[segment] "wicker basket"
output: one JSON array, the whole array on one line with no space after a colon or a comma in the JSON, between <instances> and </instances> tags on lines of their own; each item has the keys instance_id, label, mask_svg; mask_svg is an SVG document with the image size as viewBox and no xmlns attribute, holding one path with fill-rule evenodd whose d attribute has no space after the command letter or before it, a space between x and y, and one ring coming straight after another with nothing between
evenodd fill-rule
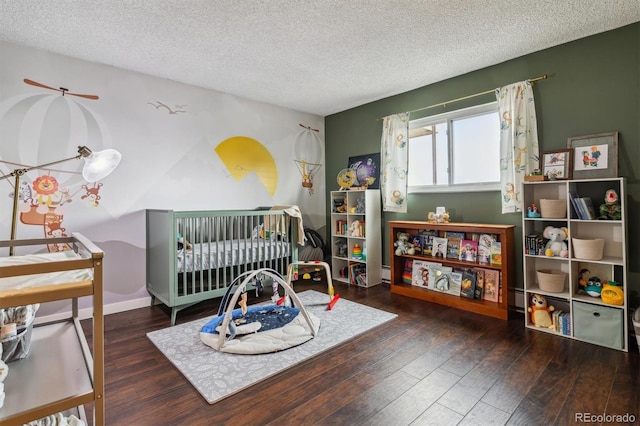
<instances>
[{"instance_id":1,"label":"wicker basket","mask_svg":"<svg viewBox=\"0 0 640 426\"><path fill-rule=\"evenodd\" d=\"M558 200L552 199L540 199L540 213L543 218L552 218L559 219L566 218L567 208L567 201L562 199Z\"/></svg>"},{"instance_id":2,"label":"wicker basket","mask_svg":"<svg viewBox=\"0 0 640 426\"><path fill-rule=\"evenodd\" d=\"M556 270L536 270L536 273L540 290L547 292L556 293L560 293L564 291L565 285L567 278L567 274L564 272Z\"/></svg>"},{"instance_id":3,"label":"wicker basket","mask_svg":"<svg viewBox=\"0 0 640 426\"><path fill-rule=\"evenodd\" d=\"M603 256L604 239L584 239L572 238L573 252L573 257L581 259L592 260L601 260Z\"/></svg>"}]
</instances>

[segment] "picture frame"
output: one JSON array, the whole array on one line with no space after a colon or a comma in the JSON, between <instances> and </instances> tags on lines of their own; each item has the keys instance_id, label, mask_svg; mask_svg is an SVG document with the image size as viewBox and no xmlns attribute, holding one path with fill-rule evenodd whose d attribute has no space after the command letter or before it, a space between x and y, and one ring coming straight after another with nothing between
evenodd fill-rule
<instances>
[{"instance_id":1,"label":"picture frame","mask_svg":"<svg viewBox=\"0 0 640 426\"><path fill-rule=\"evenodd\" d=\"M540 156L542 167L542 175L548 180L566 180L572 178L573 166L572 161L573 155L573 150L569 149L561 149L563 150L543 151Z\"/></svg>"},{"instance_id":2,"label":"picture frame","mask_svg":"<svg viewBox=\"0 0 640 426\"><path fill-rule=\"evenodd\" d=\"M380 153L369 154L349 157L348 168L354 170L356 174L356 181L353 186L356 187L365 187L369 189L380 189Z\"/></svg>"},{"instance_id":3,"label":"picture frame","mask_svg":"<svg viewBox=\"0 0 640 426\"><path fill-rule=\"evenodd\" d=\"M585 179L612 178L618 176L618 132L609 132L568 138L568 147L573 153L573 179Z\"/></svg>"}]
</instances>

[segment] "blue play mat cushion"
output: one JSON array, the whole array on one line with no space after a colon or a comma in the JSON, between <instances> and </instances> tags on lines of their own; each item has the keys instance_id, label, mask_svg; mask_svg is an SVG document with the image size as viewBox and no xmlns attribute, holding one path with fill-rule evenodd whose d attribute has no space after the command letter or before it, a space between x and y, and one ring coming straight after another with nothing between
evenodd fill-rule
<instances>
[{"instance_id":1,"label":"blue play mat cushion","mask_svg":"<svg viewBox=\"0 0 640 426\"><path fill-rule=\"evenodd\" d=\"M258 306L248 307L246 314L243 317L241 309L234 309L232 313L232 320L242 319L246 320L242 324L247 324L255 322L261 323L260 332L280 328L284 326L296 318L300 311L299 308L274 305L268 305L266 306ZM211 334L218 334L216 328L221 325L224 319L224 314L213 318L202 327L201 332Z\"/></svg>"}]
</instances>

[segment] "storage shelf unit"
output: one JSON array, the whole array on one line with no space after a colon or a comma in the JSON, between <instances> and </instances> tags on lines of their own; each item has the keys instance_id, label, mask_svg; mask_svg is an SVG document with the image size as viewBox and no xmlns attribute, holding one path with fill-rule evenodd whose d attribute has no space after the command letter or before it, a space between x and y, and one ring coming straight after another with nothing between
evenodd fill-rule
<instances>
[{"instance_id":1,"label":"storage shelf unit","mask_svg":"<svg viewBox=\"0 0 640 426\"><path fill-rule=\"evenodd\" d=\"M382 280L381 275L381 251L380 190L361 190L331 191L331 208L332 280L367 287L380 284ZM363 253L357 253L356 247L361 249Z\"/></svg>"},{"instance_id":2,"label":"storage shelf unit","mask_svg":"<svg viewBox=\"0 0 640 426\"><path fill-rule=\"evenodd\" d=\"M514 253L514 225L451 223L437 224L419 221L389 221L390 235L390 268L391 292L480 314L501 319L508 319L508 290L514 279L513 261ZM428 289L404 283L402 279L404 261L408 259L417 259L435 261L447 266L463 268L476 267L488 269L495 269L501 273L502 301L496 302L451 295ZM472 234L492 234L497 236L497 240L501 242L501 253L502 261L500 266L474 263L445 258L441 259L435 259L429 256L409 255L396 256L394 245L398 232L406 232L410 234L417 234L421 230L429 230L436 231L442 236L446 232L464 232L471 239Z\"/></svg>"},{"instance_id":3,"label":"storage shelf unit","mask_svg":"<svg viewBox=\"0 0 640 426\"><path fill-rule=\"evenodd\" d=\"M528 217L527 213L523 213L523 254L525 305L529 306L531 296L536 293L545 296L556 311L561 310L566 313L569 327L565 331L539 327L532 323L530 315L525 315L526 327L628 352L627 278L627 246L625 178L606 178L600 179L568 180L525 182L523 186L523 200L526 207L534 203L540 207L540 199L564 200L567 204L567 217L556 219ZM613 189L617 192L622 210L621 220L590 220L580 219L569 197L570 192L591 199L597 214L599 205L603 203L607 189ZM566 227L570 235L567 244L569 251L568 257L550 257L542 253L531 253L527 243L527 236L541 235L546 226ZM601 298L578 293L578 282L581 269L587 269L603 282L613 280L622 286L624 298L622 305L610 305L603 302ZM570 238L588 239L604 239L603 257L598 260L583 259L576 257ZM536 270L563 271L567 277L564 288L560 293L540 290Z\"/></svg>"},{"instance_id":4,"label":"storage shelf unit","mask_svg":"<svg viewBox=\"0 0 640 426\"><path fill-rule=\"evenodd\" d=\"M57 272L63 270L93 268L93 280L74 283L49 285L31 288L0 291L0 308L70 299L72 300L72 314L65 320L34 326L31 339L31 351L26 358L8 363L9 372L4 382L6 397L3 405L0 409L0 425L19 425L61 412L77 414L84 418L84 404L94 403L93 425L105 424L104 409L104 360L102 278L102 266L103 252L83 236L75 233L72 238L63 239L75 247L80 247L89 257L81 259L2 267L3 276L24 275L25 266L32 273ZM92 296L93 309L92 352L87 343L78 316L78 297ZM2 241L0 247L6 247L16 242ZM45 240L33 240L41 244Z\"/></svg>"}]
</instances>

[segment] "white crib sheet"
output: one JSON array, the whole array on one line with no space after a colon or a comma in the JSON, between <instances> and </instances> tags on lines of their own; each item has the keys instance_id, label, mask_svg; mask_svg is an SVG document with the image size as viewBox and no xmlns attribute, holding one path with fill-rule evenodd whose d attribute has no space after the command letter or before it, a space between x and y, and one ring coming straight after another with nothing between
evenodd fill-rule
<instances>
[{"instance_id":1,"label":"white crib sheet","mask_svg":"<svg viewBox=\"0 0 640 426\"><path fill-rule=\"evenodd\" d=\"M55 284L84 281L93 279L93 269L76 269L78 270L65 271L0 278L0 290L19 289ZM73 251L69 250L60 252L33 254L20 256L13 256L0 258L0 267L7 266L20 265L69 260L76 260L82 258Z\"/></svg>"},{"instance_id":2,"label":"white crib sheet","mask_svg":"<svg viewBox=\"0 0 640 426\"><path fill-rule=\"evenodd\" d=\"M284 241L261 239L248 239L244 240L229 240L198 244L193 244L191 250L182 249L178 251L177 268L179 272L187 272L212 269L231 266L242 265L249 263L273 260L289 256L290 252L290 242Z\"/></svg>"}]
</instances>

